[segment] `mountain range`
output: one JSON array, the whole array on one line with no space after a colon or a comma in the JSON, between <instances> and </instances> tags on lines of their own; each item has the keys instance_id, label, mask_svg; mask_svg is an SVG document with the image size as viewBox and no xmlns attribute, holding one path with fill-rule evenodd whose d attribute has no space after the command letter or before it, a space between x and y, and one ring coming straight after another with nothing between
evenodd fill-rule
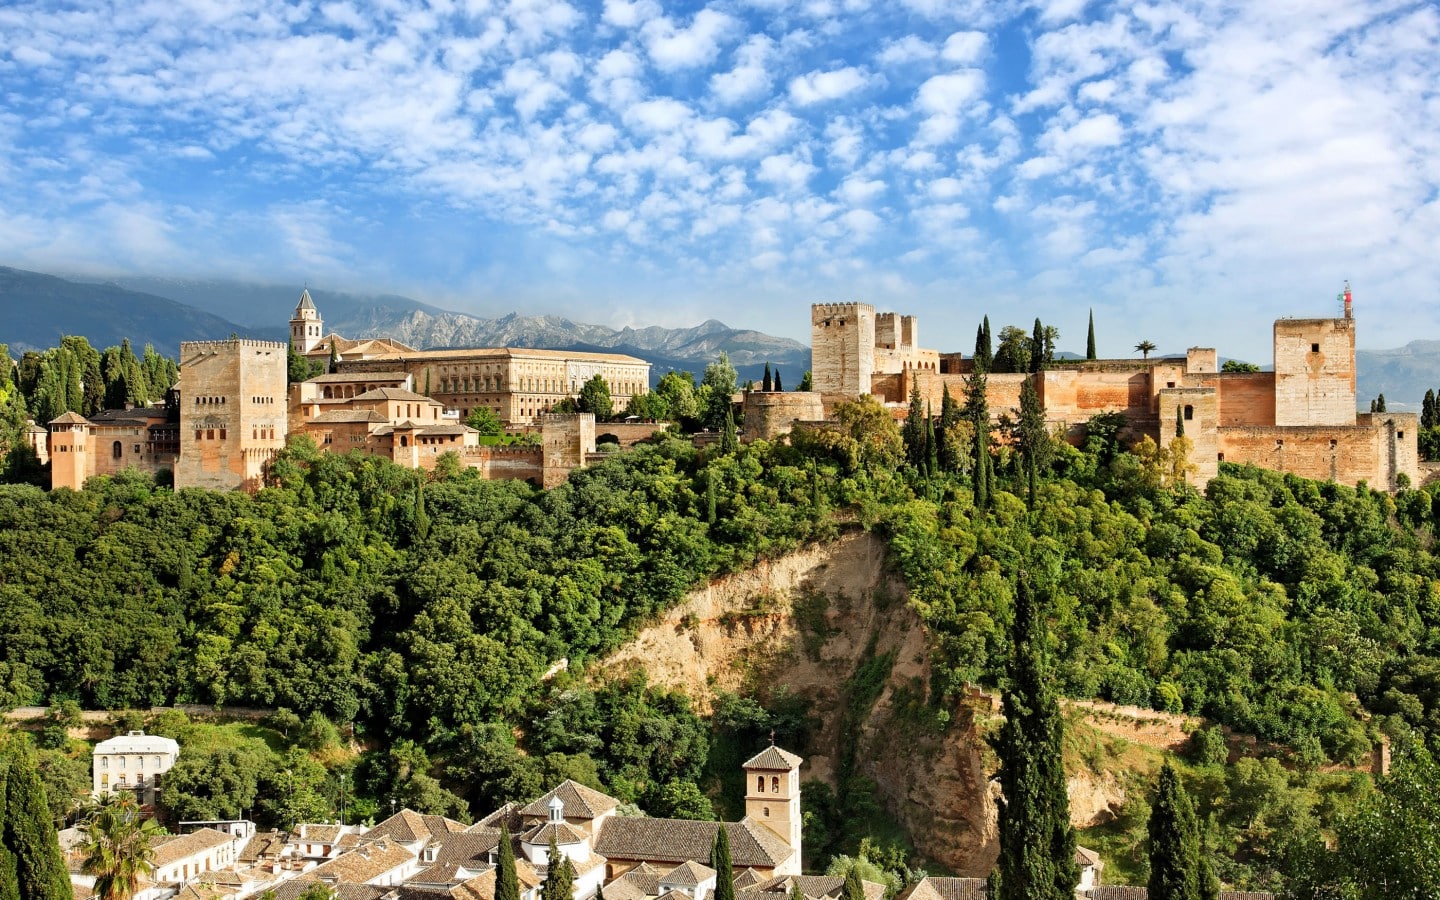
<instances>
[{"instance_id":1,"label":"mountain range","mask_svg":"<svg viewBox=\"0 0 1440 900\"><path fill-rule=\"evenodd\" d=\"M0 266L0 343L8 343L12 354L56 345L63 334L84 334L97 348L112 345L127 337L137 349L149 342L162 352L175 353L181 340L218 339L231 335L283 341L298 295L294 286L132 275L100 284ZM498 318L484 318L451 311L395 294L365 295L316 289L310 291L324 318L326 329L349 337L390 336L419 349L510 346L628 353L651 361L653 382L671 370L698 373L723 350L744 379L760 380L766 362L781 370L792 388L810 365L810 348L794 340L731 327L713 319L688 328L649 327L616 329L553 316L527 316L514 312ZM1417 411L1426 389L1440 388L1440 340L1416 340L1398 349L1357 351L1357 393L1362 407L1383 392L1389 409Z\"/></svg>"}]
</instances>

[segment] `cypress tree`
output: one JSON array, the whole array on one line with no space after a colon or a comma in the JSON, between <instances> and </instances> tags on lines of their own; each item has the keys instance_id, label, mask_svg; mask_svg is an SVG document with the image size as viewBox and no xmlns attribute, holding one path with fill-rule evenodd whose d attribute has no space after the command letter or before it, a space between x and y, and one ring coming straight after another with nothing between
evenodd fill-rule
<instances>
[{"instance_id":1,"label":"cypress tree","mask_svg":"<svg viewBox=\"0 0 1440 900\"><path fill-rule=\"evenodd\" d=\"M1208 900L1215 878L1203 853L1197 819L1190 799L1180 782L1178 774L1167 759L1160 773L1156 799L1152 807L1148 828L1149 842L1150 878L1148 884L1149 897L1153 900Z\"/></svg>"},{"instance_id":2,"label":"cypress tree","mask_svg":"<svg viewBox=\"0 0 1440 900\"><path fill-rule=\"evenodd\" d=\"M976 509L988 510L991 492L992 465L989 451L990 443L990 422L986 393L987 385L984 373L975 373L967 380L966 401L963 415L974 426L973 457L973 478Z\"/></svg>"},{"instance_id":3,"label":"cypress tree","mask_svg":"<svg viewBox=\"0 0 1440 900\"><path fill-rule=\"evenodd\" d=\"M927 402L925 421L926 425L926 435L925 442L927 454L926 459L926 477L934 477L939 471L939 450L934 419L931 414L930 408Z\"/></svg>"},{"instance_id":4,"label":"cypress tree","mask_svg":"<svg viewBox=\"0 0 1440 900\"><path fill-rule=\"evenodd\" d=\"M788 900L806 900L806 896L801 889L798 880L793 880Z\"/></svg>"},{"instance_id":5,"label":"cypress tree","mask_svg":"<svg viewBox=\"0 0 1440 900\"><path fill-rule=\"evenodd\" d=\"M424 489L424 480L423 475L417 482L413 514L415 535L418 540L424 540L428 535L430 528L430 520L426 508Z\"/></svg>"},{"instance_id":6,"label":"cypress tree","mask_svg":"<svg viewBox=\"0 0 1440 900\"><path fill-rule=\"evenodd\" d=\"M865 900L863 883L860 877L857 865L852 865L846 875L842 889L841 900Z\"/></svg>"},{"instance_id":7,"label":"cypress tree","mask_svg":"<svg viewBox=\"0 0 1440 900\"><path fill-rule=\"evenodd\" d=\"M338 360L338 350L336 342L332 339L329 350L329 356L326 373L334 373Z\"/></svg>"},{"instance_id":8,"label":"cypress tree","mask_svg":"<svg viewBox=\"0 0 1440 900\"><path fill-rule=\"evenodd\" d=\"M1387 412L1386 405L1386 400L1382 391L1379 395L1376 401L1376 406L1375 411L1379 413L1383 413Z\"/></svg>"},{"instance_id":9,"label":"cypress tree","mask_svg":"<svg viewBox=\"0 0 1440 900\"><path fill-rule=\"evenodd\" d=\"M773 388L773 384L770 366L768 362L765 365L762 387L763 392L771 392Z\"/></svg>"},{"instance_id":10,"label":"cypress tree","mask_svg":"<svg viewBox=\"0 0 1440 900\"><path fill-rule=\"evenodd\" d=\"M780 371L777 366L774 373L774 382L773 387L775 392L782 392L783 390Z\"/></svg>"},{"instance_id":11,"label":"cypress tree","mask_svg":"<svg viewBox=\"0 0 1440 900\"><path fill-rule=\"evenodd\" d=\"M926 455L924 421L925 412L918 382L912 382L909 409L902 431L902 438L905 445L907 460L910 464L918 468L922 466Z\"/></svg>"},{"instance_id":12,"label":"cypress tree","mask_svg":"<svg viewBox=\"0 0 1440 900\"><path fill-rule=\"evenodd\" d=\"M992 333L987 313L983 318L983 343L984 349L985 371L989 372L993 364L994 354Z\"/></svg>"},{"instance_id":13,"label":"cypress tree","mask_svg":"<svg viewBox=\"0 0 1440 900\"><path fill-rule=\"evenodd\" d=\"M520 895L514 850L511 836L507 825L502 821L499 841L495 891L494 900L520 900Z\"/></svg>"},{"instance_id":14,"label":"cypress tree","mask_svg":"<svg viewBox=\"0 0 1440 900\"><path fill-rule=\"evenodd\" d=\"M1031 340L1029 372L1034 373L1039 372L1044 368L1045 358L1045 332L1041 320L1037 317L1034 322Z\"/></svg>"},{"instance_id":15,"label":"cypress tree","mask_svg":"<svg viewBox=\"0 0 1440 900\"><path fill-rule=\"evenodd\" d=\"M1182 406L1177 403L1176 410L1176 418L1175 437L1185 437L1185 430Z\"/></svg>"},{"instance_id":16,"label":"cypress tree","mask_svg":"<svg viewBox=\"0 0 1440 900\"><path fill-rule=\"evenodd\" d=\"M720 443L721 452L727 454L732 453L738 448L738 440L732 404L727 403Z\"/></svg>"},{"instance_id":17,"label":"cypress tree","mask_svg":"<svg viewBox=\"0 0 1440 900\"><path fill-rule=\"evenodd\" d=\"M1086 359L1091 360L1097 359L1097 353L1094 326L1093 308L1089 312L1089 320L1087 336Z\"/></svg>"},{"instance_id":18,"label":"cypress tree","mask_svg":"<svg viewBox=\"0 0 1440 900\"><path fill-rule=\"evenodd\" d=\"M981 372L985 371L984 353L985 335L984 330L984 326L977 324L977 331L975 343L975 348L972 357L972 368L974 372Z\"/></svg>"},{"instance_id":19,"label":"cypress tree","mask_svg":"<svg viewBox=\"0 0 1440 900\"><path fill-rule=\"evenodd\" d=\"M1029 574L1022 569L1017 578L1004 704L1005 719L992 745L1001 761L1002 798L999 803L1000 889L994 900L1072 900L1080 872L1075 862L1076 840L1070 823L1062 756L1063 725L1046 656L1045 603L1034 596Z\"/></svg>"},{"instance_id":20,"label":"cypress tree","mask_svg":"<svg viewBox=\"0 0 1440 900\"><path fill-rule=\"evenodd\" d=\"M542 900L574 900L574 868L568 858L559 852L554 835L552 835L548 851L546 879L541 890Z\"/></svg>"},{"instance_id":21,"label":"cypress tree","mask_svg":"<svg viewBox=\"0 0 1440 900\"><path fill-rule=\"evenodd\" d=\"M713 469L707 468L706 473L706 502L707 522L712 525L717 521L717 500L716 477Z\"/></svg>"},{"instance_id":22,"label":"cypress tree","mask_svg":"<svg viewBox=\"0 0 1440 900\"><path fill-rule=\"evenodd\" d=\"M1018 426L1020 450L1023 454L1028 488L1028 504L1032 509L1035 503L1036 489L1039 472L1049 466L1051 452L1051 439L1046 427L1044 408L1034 384L1035 378L1027 378L1022 384L1020 395L1020 414Z\"/></svg>"},{"instance_id":23,"label":"cypress tree","mask_svg":"<svg viewBox=\"0 0 1440 900\"><path fill-rule=\"evenodd\" d=\"M1420 422L1422 428L1430 428L1435 426L1435 393L1433 389L1428 389L1423 400L1421 417Z\"/></svg>"},{"instance_id":24,"label":"cypress tree","mask_svg":"<svg viewBox=\"0 0 1440 900\"><path fill-rule=\"evenodd\" d=\"M714 900L735 900L735 891L732 860L728 831L723 822L719 824L711 850L710 867L716 871L716 883L713 893Z\"/></svg>"}]
</instances>

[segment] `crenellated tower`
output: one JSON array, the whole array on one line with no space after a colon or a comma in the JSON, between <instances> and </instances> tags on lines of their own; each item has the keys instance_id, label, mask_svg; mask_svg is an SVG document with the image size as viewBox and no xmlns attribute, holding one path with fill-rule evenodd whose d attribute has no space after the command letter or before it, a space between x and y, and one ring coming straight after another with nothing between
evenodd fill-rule
<instances>
[{"instance_id":1,"label":"crenellated tower","mask_svg":"<svg viewBox=\"0 0 1440 900\"><path fill-rule=\"evenodd\" d=\"M851 399L871 392L871 378L876 369L876 314L873 305L861 303L826 303L812 305L812 382L814 390L826 396L840 396Z\"/></svg>"}]
</instances>

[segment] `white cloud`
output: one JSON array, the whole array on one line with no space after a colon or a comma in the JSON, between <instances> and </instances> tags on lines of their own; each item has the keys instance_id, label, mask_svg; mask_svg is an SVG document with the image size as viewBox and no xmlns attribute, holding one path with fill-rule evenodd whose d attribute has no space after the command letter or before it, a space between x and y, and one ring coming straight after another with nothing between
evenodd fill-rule
<instances>
[{"instance_id":1,"label":"white cloud","mask_svg":"<svg viewBox=\"0 0 1440 900\"><path fill-rule=\"evenodd\" d=\"M767 92L771 87L773 80L768 68L769 62L775 51L775 42L766 35L753 35L735 51L735 67L726 72L717 72L710 78L710 90L721 102L730 105L748 100Z\"/></svg>"},{"instance_id":2,"label":"white cloud","mask_svg":"<svg viewBox=\"0 0 1440 900\"><path fill-rule=\"evenodd\" d=\"M647 22L642 31L651 59L659 69L669 71L710 65L718 57L722 44L740 25L739 21L730 15L707 7L696 14L689 27L680 28L668 17L660 17Z\"/></svg>"},{"instance_id":3,"label":"white cloud","mask_svg":"<svg viewBox=\"0 0 1440 900\"><path fill-rule=\"evenodd\" d=\"M818 171L817 167L808 161L791 154L776 154L765 158L761 161L757 175L758 180L774 185L779 190L797 190L805 188L809 179Z\"/></svg>"},{"instance_id":4,"label":"white cloud","mask_svg":"<svg viewBox=\"0 0 1440 900\"><path fill-rule=\"evenodd\" d=\"M608 24L621 28L629 29L638 26L660 14L662 8L653 0L635 0L631 2L624 0L605 0L602 20Z\"/></svg>"},{"instance_id":5,"label":"white cloud","mask_svg":"<svg viewBox=\"0 0 1440 900\"><path fill-rule=\"evenodd\" d=\"M813 71L794 79L790 84L790 96L798 104L803 106L828 101L838 100L865 87L869 79L869 75L862 70L853 66L830 71Z\"/></svg>"},{"instance_id":6,"label":"white cloud","mask_svg":"<svg viewBox=\"0 0 1440 900\"><path fill-rule=\"evenodd\" d=\"M884 66L895 66L933 60L938 56L939 52L934 45L913 34L908 34L898 39L891 39L886 42L880 53L876 55L877 62Z\"/></svg>"},{"instance_id":7,"label":"white cloud","mask_svg":"<svg viewBox=\"0 0 1440 900\"><path fill-rule=\"evenodd\" d=\"M947 39L941 53L942 58L948 62L964 66L975 65L983 57L989 42L989 37L985 32L975 31L965 31L952 34Z\"/></svg>"}]
</instances>

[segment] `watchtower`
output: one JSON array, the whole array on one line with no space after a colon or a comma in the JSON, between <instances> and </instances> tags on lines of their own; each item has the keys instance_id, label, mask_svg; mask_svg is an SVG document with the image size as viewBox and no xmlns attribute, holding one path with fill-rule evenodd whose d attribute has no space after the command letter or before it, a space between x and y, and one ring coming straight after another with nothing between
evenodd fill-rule
<instances>
[{"instance_id":1,"label":"watchtower","mask_svg":"<svg viewBox=\"0 0 1440 900\"><path fill-rule=\"evenodd\" d=\"M871 393L871 377L875 370L876 316L874 306L862 303L812 304L812 382L814 390L824 395L840 395L849 398Z\"/></svg>"},{"instance_id":2,"label":"watchtower","mask_svg":"<svg viewBox=\"0 0 1440 900\"><path fill-rule=\"evenodd\" d=\"M257 487L265 465L285 444L288 428L286 400L287 374L286 348L283 344L234 338L224 341L181 342L180 351L181 401L180 418L180 454L175 473L175 488L202 487L220 490Z\"/></svg>"}]
</instances>

